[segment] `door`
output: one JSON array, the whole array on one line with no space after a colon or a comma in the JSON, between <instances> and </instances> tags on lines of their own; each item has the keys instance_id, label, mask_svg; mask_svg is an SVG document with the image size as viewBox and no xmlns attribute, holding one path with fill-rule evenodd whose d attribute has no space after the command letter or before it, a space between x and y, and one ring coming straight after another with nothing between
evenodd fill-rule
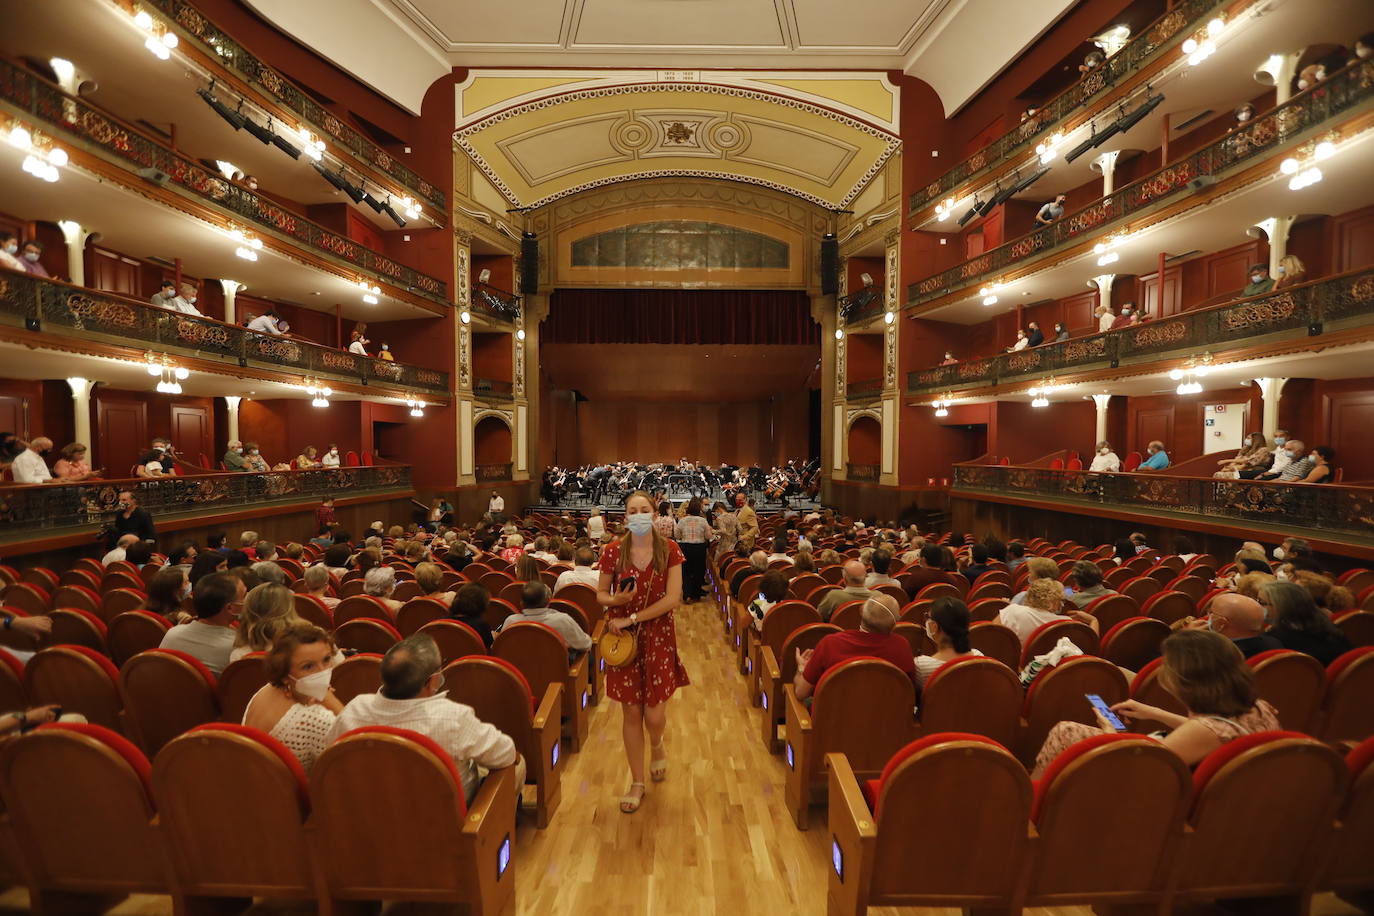
<instances>
[{"instance_id":1,"label":"door","mask_svg":"<svg viewBox=\"0 0 1374 916\"><path fill-rule=\"evenodd\" d=\"M29 403L27 398L16 396L0 396L0 431L11 432L27 441L29 435L28 426L28 413Z\"/></svg>"},{"instance_id":2,"label":"door","mask_svg":"<svg viewBox=\"0 0 1374 916\"><path fill-rule=\"evenodd\" d=\"M95 453L101 457L102 464L108 469L108 476L114 478L128 477L141 451L147 447L146 417L146 403L142 401L115 399L100 397L98 401L98 437L101 444Z\"/></svg>"},{"instance_id":3,"label":"door","mask_svg":"<svg viewBox=\"0 0 1374 916\"><path fill-rule=\"evenodd\" d=\"M1132 450L1140 452L1143 457L1149 442L1157 440L1163 442L1168 452L1173 442L1174 409L1170 407L1142 409L1137 412L1135 433Z\"/></svg>"},{"instance_id":4,"label":"door","mask_svg":"<svg viewBox=\"0 0 1374 916\"><path fill-rule=\"evenodd\" d=\"M1208 454L1220 451L1238 449L1245 445L1245 415L1247 404L1228 404L1206 405L1204 409L1203 454Z\"/></svg>"},{"instance_id":5,"label":"door","mask_svg":"<svg viewBox=\"0 0 1374 916\"><path fill-rule=\"evenodd\" d=\"M216 451L213 447L210 412L208 408L199 406L173 405L171 409L171 438L176 449L182 457L197 465L201 464L200 456L204 455L209 461Z\"/></svg>"}]
</instances>

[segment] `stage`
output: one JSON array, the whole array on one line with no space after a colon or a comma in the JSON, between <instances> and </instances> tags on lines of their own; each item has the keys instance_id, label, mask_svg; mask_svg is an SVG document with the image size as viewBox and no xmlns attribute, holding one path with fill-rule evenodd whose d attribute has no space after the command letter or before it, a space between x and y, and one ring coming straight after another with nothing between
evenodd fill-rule
<instances>
[{"instance_id":1,"label":"stage","mask_svg":"<svg viewBox=\"0 0 1374 916\"><path fill-rule=\"evenodd\" d=\"M594 507L602 508L604 514L619 514L623 509L623 494L602 494L599 499L587 494L573 493L555 503L544 501L527 506L525 511L538 513L587 512ZM820 508L820 503L801 494L773 500L767 496L765 490L745 488L745 496L754 498L756 511L760 514L772 514L792 509L802 512ZM678 490L670 488L664 497L672 503L674 509L695 496L703 496L703 489L699 488L693 492ZM730 503L723 489L717 487L703 497L703 507L708 514L717 502Z\"/></svg>"}]
</instances>

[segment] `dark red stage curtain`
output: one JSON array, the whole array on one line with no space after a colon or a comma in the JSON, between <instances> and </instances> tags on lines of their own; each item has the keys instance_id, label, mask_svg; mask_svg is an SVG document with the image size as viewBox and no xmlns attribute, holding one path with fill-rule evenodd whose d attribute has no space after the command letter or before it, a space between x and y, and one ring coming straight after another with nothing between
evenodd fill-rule
<instances>
[{"instance_id":1,"label":"dark red stage curtain","mask_svg":"<svg viewBox=\"0 0 1374 916\"><path fill-rule=\"evenodd\" d=\"M810 315L810 300L805 291L585 289L556 289L551 297L549 315L541 327L541 343L751 344L800 345L819 344L819 327Z\"/></svg>"}]
</instances>

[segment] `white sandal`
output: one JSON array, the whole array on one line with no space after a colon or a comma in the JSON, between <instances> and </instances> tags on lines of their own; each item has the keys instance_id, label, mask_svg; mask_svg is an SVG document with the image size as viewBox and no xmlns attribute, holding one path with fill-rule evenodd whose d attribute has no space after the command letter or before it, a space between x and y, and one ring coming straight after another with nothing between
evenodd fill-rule
<instances>
[{"instance_id":1,"label":"white sandal","mask_svg":"<svg viewBox=\"0 0 1374 916\"><path fill-rule=\"evenodd\" d=\"M667 771L668 761L667 756L656 758L651 758L649 770L651 778L655 782L661 782L665 780ZM654 753L664 752L664 748L662 744L651 748Z\"/></svg>"},{"instance_id":2,"label":"white sandal","mask_svg":"<svg viewBox=\"0 0 1374 916\"><path fill-rule=\"evenodd\" d=\"M624 796L620 799L620 809L623 814L633 814L640 808L645 794L646 785L641 782L632 782L630 786L631 793L637 787L642 790L638 795L628 794Z\"/></svg>"}]
</instances>

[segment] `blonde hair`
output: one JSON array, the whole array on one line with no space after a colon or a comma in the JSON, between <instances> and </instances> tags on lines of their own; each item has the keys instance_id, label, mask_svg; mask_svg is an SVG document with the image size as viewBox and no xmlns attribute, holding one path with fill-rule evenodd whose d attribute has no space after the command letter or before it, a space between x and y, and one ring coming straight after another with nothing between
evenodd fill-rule
<instances>
[{"instance_id":1,"label":"blonde hair","mask_svg":"<svg viewBox=\"0 0 1374 916\"><path fill-rule=\"evenodd\" d=\"M266 651L278 635L290 627L307 623L294 612L294 594L287 587L271 583L265 583L255 587L247 593L239 618L240 625L235 636L235 647L247 646L255 651Z\"/></svg>"},{"instance_id":2,"label":"blonde hair","mask_svg":"<svg viewBox=\"0 0 1374 916\"><path fill-rule=\"evenodd\" d=\"M1047 578L1056 579L1059 575L1059 566L1054 560L1048 557L1034 556L1027 559L1025 564L1028 570L1028 580L1032 582Z\"/></svg>"},{"instance_id":3,"label":"blonde hair","mask_svg":"<svg viewBox=\"0 0 1374 916\"><path fill-rule=\"evenodd\" d=\"M1235 593L1258 601L1260 589L1265 585L1277 581L1275 576L1269 573L1252 572L1239 576L1235 581Z\"/></svg>"},{"instance_id":4,"label":"blonde hair","mask_svg":"<svg viewBox=\"0 0 1374 916\"><path fill-rule=\"evenodd\" d=\"M656 573L666 572L669 552L668 541L656 528L651 528L650 533L652 544L653 566ZM631 540L632 536L627 523L624 534L619 537L620 552L617 568L617 572L624 573L630 566ZM641 489L630 494L624 502L627 510L630 503L637 498L643 499L653 510L654 504L648 493Z\"/></svg>"},{"instance_id":5,"label":"blonde hair","mask_svg":"<svg viewBox=\"0 0 1374 916\"><path fill-rule=\"evenodd\" d=\"M1027 589L1025 601L1026 605L1035 609L1057 613L1062 613L1064 597L1064 586L1055 578L1040 578L1032 581Z\"/></svg>"},{"instance_id":6,"label":"blonde hair","mask_svg":"<svg viewBox=\"0 0 1374 916\"><path fill-rule=\"evenodd\" d=\"M421 562L414 568L415 578L422 592L428 594L440 591L442 587L443 571L435 562Z\"/></svg>"}]
</instances>

